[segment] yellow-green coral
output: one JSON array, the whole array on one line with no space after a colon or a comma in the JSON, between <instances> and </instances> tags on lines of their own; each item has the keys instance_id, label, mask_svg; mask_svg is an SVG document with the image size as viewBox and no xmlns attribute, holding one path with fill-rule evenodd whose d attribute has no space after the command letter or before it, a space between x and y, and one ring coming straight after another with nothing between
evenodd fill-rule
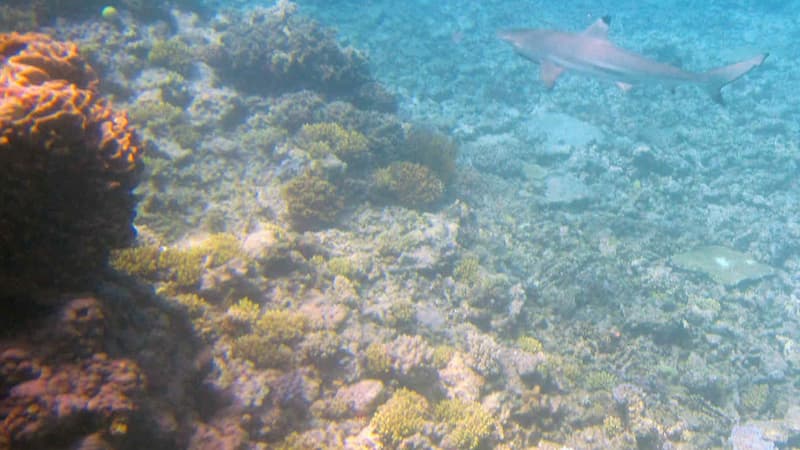
<instances>
[{"instance_id":1,"label":"yellow-green coral","mask_svg":"<svg viewBox=\"0 0 800 450\"><path fill-rule=\"evenodd\" d=\"M225 263L234 258L243 256L243 253L240 241L234 236L228 233L216 233L209 236L197 245L193 246L189 251L202 256L207 267L216 267Z\"/></svg>"},{"instance_id":2,"label":"yellow-green coral","mask_svg":"<svg viewBox=\"0 0 800 450\"><path fill-rule=\"evenodd\" d=\"M535 354L543 351L543 346L539 340L530 336L520 336L517 340L517 346L522 350L529 353Z\"/></svg>"},{"instance_id":3,"label":"yellow-green coral","mask_svg":"<svg viewBox=\"0 0 800 450\"><path fill-rule=\"evenodd\" d=\"M181 249L168 248L161 251L158 260L158 271L165 273L166 279L176 283L178 287L188 287L196 285L199 281L203 272L203 259L202 254Z\"/></svg>"},{"instance_id":4,"label":"yellow-green coral","mask_svg":"<svg viewBox=\"0 0 800 450\"><path fill-rule=\"evenodd\" d=\"M159 99L148 99L136 103L131 106L129 110L130 117L133 122L162 132L167 130L184 121L185 117L182 109L178 107Z\"/></svg>"},{"instance_id":5,"label":"yellow-green coral","mask_svg":"<svg viewBox=\"0 0 800 450\"><path fill-rule=\"evenodd\" d=\"M346 277L352 281L358 277L360 271L360 267L358 267L350 257L333 257L328 260L327 265L328 270L335 275L340 275Z\"/></svg>"},{"instance_id":6,"label":"yellow-green coral","mask_svg":"<svg viewBox=\"0 0 800 450\"><path fill-rule=\"evenodd\" d=\"M123 249L112 252L109 264L115 269L136 276L152 280L157 279L173 282L177 288L194 286L199 282L205 268L218 266L234 257L242 254L241 246L236 238L228 234L221 233L212 235L197 245L188 249L176 248L164 248L156 246L145 246Z\"/></svg>"},{"instance_id":7,"label":"yellow-green coral","mask_svg":"<svg viewBox=\"0 0 800 450\"><path fill-rule=\"evenodd\" d=\"M421 431L425 423L428 412L428 401L421 395L408 389L402 388L395 392L391 398L377 409L370 423L374 431L383 440L385 445L391 445L400 441L404 438Z\"/></svg>"},{"instance_id":8,"label":"yellow-green coral","mask_svg":"<svg viewBox=\"0 0 800 450\"><path fill-rule=\"evenodd\" d=\"M241 138L242 146L255 152L266 154L270 154L276 145L287 137L288 133L285 129L278 127L267 127L252 129L244 133Z\"/></svg>"},{"instance_id":9,"label":"yellow-green coral","mask_svg":"<svg viewBox=\"0 0 800 450\"><path fill-rule=\"evenodd\" d=\"M228 316L235 321L248 324L252 324L256 323L261 313L260 306L249 299L249 298L245 297L229 307L227 311Z\"/></svg>"},{"instance_id":10,"label":"yellow-green coral","mask_svg":"<svg viewBox=\"0 0 800 450\"><path fill-rule=\"evenodd\" d=\"M476 448L491 435L497 424L489 412L478 403L465 401L458 399L450 399L442 401L436 405L434 413L437 420L444 423L448 429L445 439L453 448L472 450Z\"/></svg>"},{"instance_id":11,"label":"yellow-green coral","mask_svg":"<svg viewBox=\"0 0 800 450\"><path fill-rule=\"evenodd\" d=\"M299 228L316 228L333 223L344 206L344 201L339 195L337 188L326 180L307 172L289 181L283 189L282 195L286 205L289 219Z\"/></svg>"},{"instance_id":12,"label":"yellow-green coral","mask_svg":"<svg viewBox=\"0 0 800 450\"><path fill-rule=\"evenodd\" d=\"M624 426L621 419L616 416L606 416L603 422L603 430L606 435L607 436L612 438L624 432Z\"/></svg>"},{"instance_id":13,"label":"yellow-green coral","mask_svg":"<svg viewBox=\"0 0 800 450\"><path fill-rule=\"evenodd\" d=\"M329 122L323 123L307 124L302 127L298 135L298 145L316 157L321 157L328 153L332 153L344 160L353 160L365 154L368 149L368 140L363 134L355 130L346 129L337 123Z\"/></svg>"},{"instance_id":14,"label":"yellow-green coral","mask_svg":"<svg viewBox=\"0 0 800 450\"><path fill-rule=\"evenodd\" d=\"M250 361L258 367L263 368L270 368L282 366L286 364L291 360L292 354L291 348L287 345L274 342L269 338L255 333L251 333L239 337L234 340L231 347L232 357L245 359Z\"/></svg>"},{"instance_id":15,"label":"yellow-green coral","mask_svg":"<svg viewBox=\"0 0 800 450\"><path fill-rule=\"evenodd\" d=\"M245 325L244 329L249 331L233 340L231 349L234 357L250 360L258 367L277 367L285 364L291 359L293 351L290 345L294 345L305 333L307 329L307 319L301 314L293 311L282 309L273 309L260 312L260 307L245 297L229 308L227 316L231 318L237 317L239 323ZM237 334L243 330L237 330Z\"/></svg>"},{"instance_id":16,"label":"yellow-green coral","mask_svg":"<svg viewBox=\"0 0 800 450\"><path fill-rule=\"evenodd\" d=\"M175 282L179 287L186 287L197 283L202 275L202 257L179 249L165 249L154 246L138 247L118 250L113 252L110 259L110 265L115 269L136 276L148 279L159 278Z\"/></svg>"},{"instance_id":17,"label":"yellow-green coral","mask_svg":"<svg viewBox=\"0 0 800 450\"><path fill-rule=\"evenodd\" d=\"M195 62L196 57L192 49L182 39L175 37L165 40L156 41L148 54L148 61L152 64L166 68L181 73L187 73Z\"/></svg>"},{"instance_id":18,"label":"yellow-green coral","mask_svg":"<svg viewBox=\"0 0 800 450\"><path fill-rule=\"evenodd\" d=\"M437 345L433 350L432 357L432 361L434 366L438 368L444 368L451 360L455 353L455 348L451 346L447 345Z\"/></svg>"},{"instance_id":19,"label":"yellow-green coral","mask_svg":"<svg viewBox=\"0 0 800 450\"><path fill-rule=\"evenodd\" d=\"M617 382L617 377L609 372L600 370L601 371L591 371L584 376L583 380L583 384L586 389L591 391L602 390L610 390Z\"/></svg>"},{"instance_id":20,"label":"yellow-green coral","mask_svg":"<svg viewBox=\"0 0 800 450\"><path fill-rule=\"evenodd\" d=\"M160 99L149 98L135 103L129 110L131 119L135 123L147 129L154 134L170 138L185 148L191 148L197 143L201 136L198 130L190 125L183 109Z\"/></svg>"},{"instance_id":21,"label":"yellow-green coral","mask_svg":"<svg viewBox=\"0 0 800 450\"><path fill-rule=\"evenodd\" d=\"M112 251L110 256L109 265L116 270L127 274L144 278L149 278L155 275L158 269L158 263L161 250L158 246L142 246L116 250Z\"/></svg>"},{"instance_id":22,"label":"yellow-green coral","mask_svg":"<svg viewBox=\"0 0 800 450\"><path fill-rule=\"evenodd\" d=\"M206 300L194 293L188 293L186 294L179 294L170 298L176 303L186 310L190 317L197 317L203 314L210 306Z\"/></svg>"},{"instance_id":23,"label":"yellow-green coral","mask_svg":"<svg viewBox=\"0 0 800 450\"><path fill-rule=\"evenodd\" d=\"M457 264L454 269L453 274L456 280L463 282L469 285L477 283L480 264L479 259L475 256L469 255L462 258Z\"/></svg>"},{"instance_id":24,"label":"yellow-green coral","mask_svg":"<svg viewBox=\"0 0 800 450\"><path fill-rule=\"evenodd\" d=\"M288 342L302 337L306 330L308 324L305 316L300 313L283 309L272 309L263 312L261 316L255 323L253 328L256 333L272 341L279 342Z\"/></svg>"},{"instance_id":25,"label":"yellow-green coral","mask_svg":"<svg viewBox=\"0 0 800 450\"><path fill-rule=\"evenodd\" d=\"M385 346L380 343L374 342L367 347L365 351L365 359L366 371L370 374L376 376L383 376L388 374L391 370L391 359Z\"/></svg>"},{"instance_id":26,"label":"yellow-green coral","mask_svg":"<svg viewBox=\"0 0 800 450\"><path fill-rule=\"evenodd\" d=\"M376 171L374 177L376 187L386 195L407 207L418 208L427 206L439 200L444 192L444 183L428 168L420 164L402 161L404 162L395 162L384 168Z\"/></svg>"}]
</instances>

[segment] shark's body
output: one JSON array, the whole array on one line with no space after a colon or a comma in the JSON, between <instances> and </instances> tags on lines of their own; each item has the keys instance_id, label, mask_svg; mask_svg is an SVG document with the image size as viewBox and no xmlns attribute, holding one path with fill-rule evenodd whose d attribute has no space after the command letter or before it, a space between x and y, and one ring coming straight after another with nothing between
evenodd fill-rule
<instances>
[{"instance_id":1,"label":"shark's body","mask_svg":"<svg viewBox=\"0 0 800 450\"><path fill-rule=\"evenodd\" d=\"M608 29L609 19L605 17L598 20L581 33L576 33L548 30L528 29L506 30L498 32L498 37L511 44L520 55L540 64L541 78L548 88L552 88L556 80L565 70L569 70L615 82L624 90L628 90L632 85L646 83L658 83L670 85L685 84L699 84L707 90L715 101L722 102L720 89L763 63L768 54L760 54L746 60L702 73L687 72L676 67L649 59L630 51L615 46L608 38Z\"/></svg>"}]
</instances>

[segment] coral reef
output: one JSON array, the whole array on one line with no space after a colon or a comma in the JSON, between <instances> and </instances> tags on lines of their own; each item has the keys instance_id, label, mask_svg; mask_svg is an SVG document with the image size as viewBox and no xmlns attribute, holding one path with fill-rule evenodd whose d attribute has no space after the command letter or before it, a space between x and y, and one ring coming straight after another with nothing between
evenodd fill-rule
<instances>
[{"instance_id":1,"label":"coral reef","mask_svg":"<svg viewBox=\"0 0 800 450\"><path fill-rule=\"evenodd\" d=\"M384 384L379 380L369 379L365 379L351 385L344 386L337 391L336 398L345 403L354 415L367 415L372 413L383 398L385 390Z\"/></svg>"},{"instance_id":2,"label":"coral reef","mask_svg":"<svg viewBox=\"0 0 800 450\"><path fill-rule=\"evenodd\" d=\"M364 350L364 361L366 372L371 375L379 377L384 377L388 375L392 368L392 360L388 353L387 349L385 345L377 342L373 342Z\"/></svg>"},{"instance_id":3,"label":"coral reef","mask_svg":"<svg viewBox=\"0 0 800 450\"><path fill-rule=\"evenodd\" d=\"M309 89L332 95L353 94L368 80L365 59L353 49L343 49L336 43L333 33L312 20L296 14L296 6L288 2L280 2L275 7L268 9L259 8L246 13L233 13L226 21L217 23L217 27L221 34L220 43L209 48L206 59L212 65L223 80L243 90L277 94L304 89Z\"/></svg>"},{"instance_id":4,"label":"coral reef","mask_svg":"<svg viewBox=\"0 0 800 450\"><path fill-rule=\"evenodd\" d=\"M270 124L284 128L291 132L295 132L302 126L313 122L315 112L324 105L323 100L319 95L312 91L307 90L303 90L298 92L292 92L284 94L274 99L269 110L268 121Z\"/></svg>"},{"instance_id":5,"label":"coral reef","mask_svg":"<svg viewBox=\"0 0 800 450\"><path fill-rule=\"evenodd\" d=\"M443 441L443 447L473 450L479 447L495 430L497 423L492 417L480 404L473 402L468 402L458 399L449 399L438 403L434 409L434 417L446 424L447 431Z\"/></svg>"},{"instance_id":6,"label":"coral reef","mask_svg":"<svg viewBox=\"0 0 800 450\"><path fill-rule=\"evenodd\" d=\"M11 0L0 5L0 26L30 27L62 15L50 32L77 43L104 80L100 83L83 58L14 37L0 42L4 71L30 94L2 87L0 144L0 208L0 231L21 211L42 212L22 225L50 226L54 207L71 208L95 228L56 227L68 247L26 262L25 273L50 272L77 280L78 293L27 289L4 245L1 251L0 448L279 448L542 448L715 448L729 439L734 448L790 446L798 440L795 373L800 366L800 347L792 331L800 314L797 304L797 230L791 219L791 170L762 196L746 192L765 164L796 165L790 141L774 132L777 119L746 120L732 108L722 117L703 107L714 127L672 120L640 127L626 118L633 110L652 120L635 97L601 119L567 101L572 94L514 96L480 74L479 42L469 30L504 7L483 8L467 20L447 20L442 27L420 27L414 12L369 1L358 8L331 8L326 1L301 4L317 17L340 25L353 43L370 33L370 56L422 62L403 78L394 64L375 64L381 78L402 94L402 116L420 120L412 125L395 115L399 100L368 74L363 56L337 43L333 32L301 15L289 0L256 10L244 0L202 2L227 8L196 15L198 3L179 0L154 7L141 0L122 0L111 5L70 0L37 0L34 4L74 8L38 16ZM106 186L128 192L142 174L136 247L110 251L111 270L84 257L119 211L83 210L84 191L64 182L60 171L103 178L81 164L108 167ZM97 89L126 105L147 149L147 172L139 175L141 145L128 161L91 146L102 135L93 113L108 107ZM409 34L400 49L386 50L382 40L404 26L442 44L435 62L418 60L429 51ZM32 127L15 129L32 109L22 101L46 84ZM702 152L713 129L724 129L729 152ZM7 159L33 143L50 150L46 159ZM0 239L18 247L42 241L34 230ZM727 170L724 154L750 157L747 171ZM14 197L22 186L71 195ZM50 170L39 177L16 171L31 163ZM120 126L119 139L129 127L112 110L108 120ZM84 160L70 159L74 147L89 151ZM678 96L685 114L694 115L688 99ZM775 100L756 88L748 97ZM148 7L160 20L141 20ZM699 246L705 254L675 252ZM31 279L30 287L51 288Z\"/></svg>"},{"instance_id":7,"label":"coral reef","mask_svg":"<svg viewBox=\"0 0 800 450\"><path fill-rule=\"evenodd\" d=\"M438 178L447 186L454 181L456 174L456 160L458 153L458 147L455 141L442 133L416 125L408 128L404 142L398 152L399 158L426 166L435 173Z\"/></svg>"},{"instance_id":8,"label":"coral reef","mask_svg":"<svg viewBox=\"0 0 800 450\"><path fill-rule=\"evenodd\" d=\"M35 442L43 436L60 433L59 426L66 426L86 414L94 422L104 424L110 435L126 434L128 430L128 423L135 407L135 399L143 394L144 382L141 372L136 364L128 360L108 360L101 353L78 365L66 364L53 368L45 367L36 379L17 384L11 389L0 413L3 418L3 432L19 442Z\"/></svg>"},{"instance_id":9,"label":"coral reef","mask_svg":"<svg viewBox=\"0 0 800 450\"><path fill-rule=\"evenodd\" d=\"M396 445L403 439L416 433L421 432L429 414L428 401L421 395L404 387L395 392L387 402L378 407L370 423L374 430L381 438L386 445Z\"/></svg>"},{"instance_id":10,"label":"coral reef","mask_svg":"<svg viewBox=\"0 0 800 450\"><path fill-rule=\"evenodd\" d=\"M187 43L177 37L158 41L154 43L148 54L148 60L151 64L165 68L185 75L188 74L197 59L194 52Z\"/></svg>"},{"instance_id":11,"label":"coral reef","mask_svg":"<svg viewBox=\"0 0 800 450\"><path fill-rule=\"evenodd\" d=\"M57 285L80 287L104 264L109 250L129 244L133 237L132 223L135 200L131 191L136 186L141 166L139 142L124 113L113 110L97 91L98 77L73 44L54 41L45 34L0 34L0 222L0 284L5 293L18 292L35 284L39 286Z\"/></svg>"},{"instance_id":12,"label":"coral reef","mask_svg":"<svg viewBox=\"0 0 800 450\"><path fill-rule=\"evenodd\" d=\"M407 162L394 162L387 167L374 172L375 184L378 190L388 197L405 206L416 208L423 208L432 204L439 200L444 192L444 183L427 167L419 164Z\"/></svg>"},{"instance_id":13,"label":"coral reef","mask_svg":"<svg viewBox=\"0 0 800 450\"><path fill-rule=\"evenodd\" d=\"M5 330L14 334L0 339L0 440L5 439L9 448L112 448L140 448L146 442L153 448L185 448L197 418L190 411L196 407L196 402L209 401L197 383L207 371L188 324L152 297L131 291L125 285L104 284L104 294L83 297L65 296L52 311L28 322L26 326Z\"/></svg>"},{"instance_id":14,"label":"coral reef","mask_svg":"<svg viewBox=\"0 0 800 450\"><path fill-rule=\"evenodd\" d=\"M164 281L172 284L178 288L187 288L197 286L205 270L218 267L235 258L245 258L240 242L236 237L226 233L216 233L207 236L191 244L188 248L166 247L151 245L115 250L111 254L109 265L116 270L129 274L154 281Z\"/></svg>"},{"instance_id":15,"label":"coral reef","mask_svg":"<svg viewBox=\"0 0 800 450\"><path fill-rule=\"evenodd\" d=\"M37 17L33 9L27 9L17 6L8 4L4 4L0 6L0 32L17 31L15 32L32 31L38 26Z\"/></svg>"},{"instance_id":16,"label":"coral reef","mask_svg":"<svg viewBox=\"0 0 800 450\"><path fill-rule=\"evenodd\" d=\"M317 123L304 125L298 134L298 145L315 157L322 157L331 153L345 161L352 161L363 157L368 149L368 142L365 136L358 131L346 129L336 123Z\"/></svg>"},{"instance_id":17,"label":"coral reef","mask_svg":"<svg viewBox=\"0 0 800 450\"><path fill-rule=\"evenodd\" d=\"M300 229L316 229L327 226L333 223L345 205L343 199L339 194L336 186L324 179L308 172L294 178L286 184L282 192L287 209L288 217L294 225Z\"/></svg>"},{"instance_id":18,"label":"coral reef","mask_svg":"<svg viewBox=\"0 0 800 450\"><path fill-rule=\"evenodd\" d=\"M101 0L90 0L86 1L76 0L48 0L32 2L26 2L22 0L10 0L9 3L14 7L34 16L37 22L43 24L55 21L60 18L67 18L71 19L100 17L109 20L103 14L109 3ZM117 3L116 11L121 10L136 15L139 19L150 20L168 17L168 5L155 5L139 0L122 0ZM178 3L186 3L186 0L178 0Z\"/></svg>"},{"instance_id":19,"label":"coral reef","mask_svg":"<svg viewBox=\"0 0 800 450\"><path fill-rule=\"evenodd\" d=\"M517 340L517 346L524 351L534 354L541 352L543 349L542 343L534 337L528 336L520 336Z\"/></svg>"}]
</instances>

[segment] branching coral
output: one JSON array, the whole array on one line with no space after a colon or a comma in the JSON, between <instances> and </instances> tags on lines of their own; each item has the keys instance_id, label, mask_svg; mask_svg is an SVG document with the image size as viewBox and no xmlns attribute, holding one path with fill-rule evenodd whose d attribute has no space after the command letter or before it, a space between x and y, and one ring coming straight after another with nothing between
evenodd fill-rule
<instances>
[{"instance_id":1,"label":"branching coral","mask_svg":"<svg viewBox=\"0 0 800 450\"><path fill-rule=\"evenodd\" d=\"M227 316L237 322L248 325L256 323L261 313L260 306L245 296L236 303L228 308L227 312Z\"/></svg>"},{"instance_id":2,"label":"branching coral","mask_svg":"<svg viewBox=\"0 0 800 450\"><path fill-rule=\"evenodd\" d=\"M317 158L329 153L333 153L342 160L349 161L362 157L368 151L368 142L365 136L356 130L346 129L337 123L328 122L324 123L308 124L302 127L298 136L298 145Z\"/></svg>"},{"instance_id":3,"label":"branching coral","mask_svg":"<svg viewBox=\"0 0 800 450\"><path fill-rule=\"evenodd\" d=\"M116 250L111 253L110 264L114 269L136 276L153 280L158 279L175 283L177 287L189 287L197 284L205 269L219 266L236 257L244 257L240 242L235 236L225 233L217 233L209 236L195 245L187 249L179 248L164 248L156 246L145 246Z\"/></svg>"},{"instance_id":4,"label":"branching coral","mask_svg":"<svg viewBox=\"0 0 800 450\"><path fill-rule=\"evenodd\" d=\"M98 94L99 79L74 44L54 41L44 34L0 34L0 202L0 270L11 280L0 280L0 284L14 284L17 290L27 284L80 286L87 282L92 271L104 264L109 248L126 246L133 237L132 222L135 200L131 192L139 180L141 149L124 113L115 111Z\"/></svg>"},{"instance_id":5,"label":"branching coral","mask_svg":"<svg viewBox=\"0 0 800 450\"><path fill-rule=\"evenodd\" d=\"M535 354L543 351L543 346L541 342L537 339L533 337L529 336L520 336L517 340L517 346L524 351L528 353Z\"/></svg>"},{"instance_id":6,"label":"branching coral","mask_svg":"<svg viewBox=\"0 0 800 450\"><path fill-rule=\"evenodd\" d=\"M404 143L399 151L401 158L426 166L430 169L446 184L451 183L456 175L456 161L458 150L457 144L449 137L433 130L418 126L413 126L408 129Z\"/></svg>"},{"instance_id":7,"label":"branching coral","mask_svg":"<svg viewBox=\"0 0 800 450\"><path fill-rule=\"evenodd\" d=\"M384 344L374 342L366 348L364 355L365 370L371 375L381 377L388 375L390 373L392 366L392 361Z\"/></svg>"},{"instance_id":8,"label":"branching coral","mask_svg":"<svg viewBox=\"0 0 800 450\"><path fill-rule=\"evenodd\" d=\"M292 356L292 351L290 347L284 344L275 343L268 338L254 333L250 333L236 338L232 346L232 356L250 361L257 367L266 368L283 366L291 360Z\"/></svg>"},{"instance_id":9,"label":"branching coral","mask_svg":"<svg viewBox=\"0 0 800 450\"><path fill-rule=\"evenodd\" d=\"M308 172L293 179L287 183L282 192L286 205L289 218L296 227L303 229L314 229L328 225L334 221L344 206L344 201L339 195L336 187L324 179Z\"/></svg>"},{"instance_id":10,"label":"branching coral","mask_svg":"<svg viewBox=\"0 0 800 450\"><path fill-rule=\"evenodd\" d=\"M237 317L247 333L235 338L232 342L232 352L234 357L245 359L253 362L256 366L264 368L281 366L290 361L293 355L292 347L304 336L308 328L307 319L301 314L293 311L282 309L271 309L261 312L260 307L248 299L243 299L229 309L228 315Z\"/></svg>"},{"instance_id":11,"label":"branching coral","mask_svg":"<svg viewBox=\"0 0 800 450\"><path fill-rule=\"evenodd\" d=\"M457 399L449 399L441 401L434 409L435 418L446 425L448 432L444 439L446 448L454 448L472 450L476 448L491 435L498 423L492 418L491 414L478 403L465 401Z\"/></svg>"},{"instance_id":12,"label":"branching coral","mask_svg":"<svg viewBox=\"0 0 800 450\"><path fill-rule=\"evenodd\" d=\"M371 424L376 433L380 436L386 445L396 444L404 438L421 431L426 421L428 413L428 402L422 395L402 387L385 403L378 408L371 420Z\"/></svg>"},{"instance_id":13,"label":"branching coral","mask_svg":"<svg viewBox=\"0 0 800 450\"><path fill-rule=\"evenodd\" d=\"M458 262L453 271L453 275L455 279L471 286L477 283L479 274L480 262L476 256L472 255L469 255L464 257Z\"/></svg>"},{"instance_id":14,"label":"branching coral","mask_svg":"<svg viewBox=\"0 0 800 450\"><path fill-rule=\"evenodd\" d=\"M419 164L407 162L395 162L384 168L376 171L374 178L376 187L386 195L403 205L414 208L421 208L429 205L440 199L444 192L444 183L427 167Z\"/></svg>"},{"instance_id":15,"label":"branching coral","mask_svg":"<svg viewBox=\"0 0 800 450\"><path fill-rule=\"evenodd\" d=\"M188 73L191 69L196 59L194 52L184 41L179 38L175 37L166 40L162 40L155 42L148 55L148 59L152 64L166 68L184 74Z\"/></svg>"},{"instance_id":16,"label":"branching coral","mask_svg":"<svg viewBox=\"0 0 800 450\"><path fill-rule=\"evenodd\" d=\"M271 125L281 127L293 132L297 131L303 125L312 122L315 111L321 108L324 104L322 98L312 91L305 90L297 92L288 93L276 98L270 108L267 120Z\"/></svg>"}]
</instances>

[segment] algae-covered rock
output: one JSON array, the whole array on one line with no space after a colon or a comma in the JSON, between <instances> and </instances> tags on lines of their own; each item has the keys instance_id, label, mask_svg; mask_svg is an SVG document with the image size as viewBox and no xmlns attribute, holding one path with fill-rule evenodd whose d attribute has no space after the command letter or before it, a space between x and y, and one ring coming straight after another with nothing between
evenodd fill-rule
<instances>
[{"instance_id":1,"label":"algae-covered rock","mask_svg":"<svg viewBox=\"0 0 800 450\"><path fill-rule=\"evenodd\" d=\"M728 286L734 286L746 281L754 281L774 274L774 268L758 262L746 254L721 246L705 246L692 251L671 256L671 263L675 266L684 270L706 274L715 282Z\"/></svg>"}]
</instances>

